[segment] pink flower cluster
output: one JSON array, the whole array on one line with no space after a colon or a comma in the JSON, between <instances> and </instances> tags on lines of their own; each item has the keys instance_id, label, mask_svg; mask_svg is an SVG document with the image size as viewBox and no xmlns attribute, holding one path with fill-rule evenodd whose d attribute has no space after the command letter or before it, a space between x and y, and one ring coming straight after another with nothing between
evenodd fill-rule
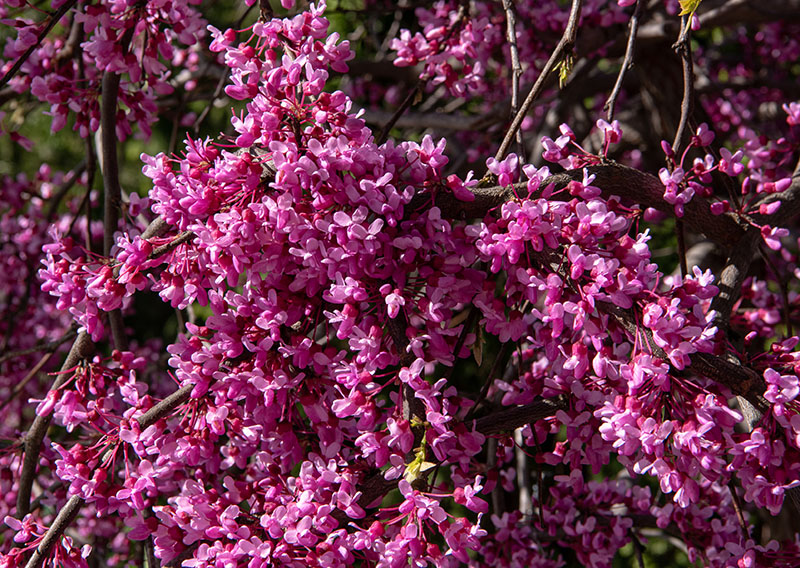
<instances>
[{"instance_id":1,"label":"pink flower cluster","mask_svg":"<svg viewBox=\"0 0 800 568\"><path fill-rule=\"evenodd\" d=\"M557 139L542 139L543 159L574 171L570 183L554 185L548 167L535 167L516 154L486 160L487 177L449 173L446 142L431 136L379 144L352 99L330 80L355 57L349 43L330 31L323 1L293 16L268 18L268 8L239 43L236 31L211 28L211 48L231 71L225 93L242 104L231 116L232 135L207 138L187 137L180 155L142 155L142 171L152 186L148 199L167 231L146 240L139 220L121 221L108 257L92 253L99 223L71 223L79 205L69 200L67 212L49 219L42 202L64 178L43 170L35 182L7 179L2 191L1 244L0 296L23 314L12 348L23 351L37 341L54 341L74 321L100 348L67 372L57 388L21 390L56 427L45 440L36 481L42 490L28 515L16 515L21 458L20 417L7 426L15 442L1 452L0 507L6 527L0 548L0 568L23 566L66 499L80 495L84 508L47 559L51 566L87 567L92 533L107 541L108 565L131 563L142 539L161 562L197 568L228 566L564 566L570 557L590 567L607 568L627 543L647 543L644 524L682 536L690 561L716 566L776 564L798 552L798 542L757 544L738 523L736 498L777 515L788 492L800 485L799 342L781 316L797 307L797 291L775 290L762 277L749 278L730 319L733 330L746 329L743 352L736 352L710 305L721 293L709 270L667 277L654 261L642 208L605 193L593 172L624 139L619 121L596 120L597 153L564 124ZM150 121L154 96L165 93L171 78L162 59L194 69L196 52L173 49L201 38L201 21L191 2L118 2L81 3L70 24L83 39L80 61L58 59L59 39L41 43L10 84L15 91L29 90L51 104L56 128L75 110L82 136L96 130L96 95L102 73L127 73L120 100L134 120ZM505 43L504 14L497 3L473 2L465 14L452 1L417 10L424 30L393 41L400 65L424 64L423 78L457 96L494 96L489 79L507 70L491 53ZM712 197L712 176L723 175L754 193L733 206L718 198L715 213L753 214L755 197L785 191L792 133L774 143L753 138L740 149L688 160L713 144L714 133L701 124L680 157L665 142L664 199L679 218L695 199ZM145 293L180 311L195 311L169 346L135 340L125 349L104 351L110 311L136 317L133 304ZM752 373L765 409L750 430L741 429L742 413L728 402L737 394L699 366L725 352ZM536 34L563 30L566 13L554 2L518 2L519 17L534 23L519 35L524 60L537 62L548 49ZM491 349L516 346L507 370L492 362L485 390L462 383L465 361ZM800 274L797 249L778 250L789 230L748 217L774 252L774 275ZM629 2L586 1L584 25L625 21ZM518 487L534 491L527 511L490 510L489 502ZM35 43L36 24L25 22L5 49L14 57ZM508 198L472 220L466 216L495 182ZM4 371L0 394L9 394L33 360L22 357ZM146 423L149 412L178 387L191 394L180 405ZM538 484L514 466L519 453L535 453ZM523 421L512 414L541 402L552 411ZM612 463L624 472L614 481L590 480ZM40 262L40 291L20 287ZM761 202L757 215L772 216L780 206ZM119 120L119 138L130 134L130 121ZM787 127L795 128L796 109L789 104Z\"/></svg>"}]
</instances>

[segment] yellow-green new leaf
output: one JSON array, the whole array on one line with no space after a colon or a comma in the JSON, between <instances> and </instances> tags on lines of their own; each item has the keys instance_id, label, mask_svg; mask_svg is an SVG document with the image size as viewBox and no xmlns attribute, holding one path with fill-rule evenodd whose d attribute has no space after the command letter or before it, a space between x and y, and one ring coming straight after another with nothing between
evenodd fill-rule
<instances>
[{"instance_id":1,"label":"yellow-green new leaf","mask_svg":"<svg viewBox=\"0 0 800 568\"><path fill-rule=\"evenodd\" d=\"M681 8L680 16L689 15L693 14L697 9L702 0L678 0Z\"/></svg>"}]
</instances>

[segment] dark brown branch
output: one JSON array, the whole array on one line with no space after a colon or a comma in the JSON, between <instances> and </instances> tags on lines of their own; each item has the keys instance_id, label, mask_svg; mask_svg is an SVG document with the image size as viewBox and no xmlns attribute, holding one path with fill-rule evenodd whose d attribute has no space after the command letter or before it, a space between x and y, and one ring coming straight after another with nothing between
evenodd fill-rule
<instances>
[{"instance_id":1,"label":"dark brown branch","mask_svg":"<svg viewBox=\"0 0 800 568\"><path fill-rule=\"evenodd\" d=\"M50 552L59 539L77 515L85 500L77 495L71 497L60 511L26 565L26 568L40 568L45 560L49 557Z\"/></svg>"},{"instance_id":2,"label":"dark brown branch","mask_svg":"<svg viewBox=\"0 0 800 568\"><path fill-rule=\"evenodd\" d=\"M182 387L165 398L136 419L142 429L145 429L168 415L180 405L188 400L193 389L193 385L189 384Z\"/></svg>"},{"instance_id":3,"label":"dark brown branch","mask_svg":"<svg viewBox=\"0 0 800 568\"><path fill-rule=\"evenodd\" d=\"M680 35L674 46L681 58L683 70L683 96L681 104L681 114L679 123L672 146L675 153L680 156L680 145L694 110L694 76L690 37L691 35L691 15L682 17L682 27Z\"/></svg>"},{"instance_id":4,"label":"dark brown branch","mask_svg":"<svg viewBox=\"0 0 800 568\"><path fill-rule=\"evenodd\" d=\"M657 176L615 163L587 167L588 174L596 176L592 185L601 189L605 197L615 195L631 203L637 203L645 207L651 207L666 213L674 213L673 206L663 199L664 187ZM689 229L697 233L706 235L708 239L726 248L738 241L751 226L732 212L716 216L712 214L707 200L697 196L685 205L683 219ZM459 200L451 193L442 191L436 195L433 204L441 209L443 216L447 218L466 218L483 217L493 208L499 206L513 196L513 189L523 192L527 184L519 183L510 188L499 187L479 188L473 191L476 198L472 203ZM564 188L571 180L581 180L585 174L582 168L549 176L543 183L542 187L554 183L556 190ZM432 200L430 194L422 193L414 197L408 207L413 212ZM794 208L800 209L800 179L798 179L796 193Z\"/></svg>"},{"instance_id":5,"label":"dark brown branch","mask_svg":"<svg viewBox=\"0 0 800 568\"><path fill-rule=\"evenodd\" d=\"M41 445L50 423L51 415L46 416L37 416L25 437L25 450L17 497L17 517L21 519L29 512L31 491L38 464ZM90 356L93 350L93 345L87 333L82 331L76 339L51 388L57 390L71 375L71 371L82 360Z\"/></svg>"},{"instance_id":6,"label":"dark brown branch","mask_svg":"<svg viewBox=\"0 0 800 568\"><path fill-rule=\"evenodd\" d=\"M475 430L486 436L494 435L504 432L509 432L542 419L555 415L557 411L568 407L566 398L558 399L545 399L523 406L504 408L486 416L474 420Z\"/></svg>"},{"instance_id":7,"label":"dark brown branch","mask_svg":"<svg viewBox=\"0 0 800 568\"><path fill-rule=\"evenodd\" d=\"M114 242L114 235L118 228L122 201L119 172L116 125L119 91L121 76L112 70L103 73L102 84L101 119L101 163L104 186L104 218L103 255L109 257ZM115 347L120 350L125 350L128 344L120 309L114 309L107 314ZM131 26L124 33L120 41L123 46L123 53L127 53L135 26Z\"/></svg>"},{"instance_id":8,"label":"dark brown branch","mask_svg":"<svg viewBox=\"0 0 800 568\"><path fill-rule=\"evenodd\" d=\"M717 312L717 324L720 329L727 331L733 306L740 296L742 283L746 277L755 252L761 239L760 231L752 227L733 246L725 266L721 272L717 284L720 292L712 301L710 309Z\"/></svg>"},{"instance_id":9,"label":"dark brown branch","mask_svg":"<svg viewBox=\"0 0 800 568\"><path fill-rule=\"evenodd\" d=\"M0 80L0 89L6 85L16 74L34 51L39 47L44 39L52 29L60 20L75 4L78 0L69 0L64 4L54 13L50 16L45 25L38 35L36 43L30 46L19 58L7 73Z\"/></svg>"},{"instance_id":10,"label":"dark brown branch","mask_svg":"<svg viewBox=\"0 0 800 568\"><path fill-rule=\"evenodd\" d=\"M105 72L102 81L101 126L101 153L102 157L101 166L104 185L104 228L103 251L104 256L109 256L114 242L114 234L118 228L120 209L122 204L117 148L116 120L119 88L121 78L119 74L112 72Z\"/></svg>"},{"instance_id":11,"label":"dark brown branch","mask_svg":"<svg viewBox=\"0 0 800 568\"><path fill-rule=\"evenodd\" d=\"M616 81L612 91L604 106L604 110L607 111L607 117L608 121L612 121L614 116L616 101L628 70L632 67L634 55L636 38L639 26L639 22L645 9L645 0L638 0L630 21L628 39L624 58Z\"/></svg>"},{"instance_id":12,"label":"dark brown branch","mask_svg":"<svg viewBox=\"0 0 800 568\"><path fill-rule=\"evenodd\" d=\"M77 515L85 500L76 494L69 499L65 505L59 512L53 523L48 529L40 544L34 552L26 565L26 568L40 568L43 562L48 556L53 546L62 535ZM194 385L186 385L164 399L141 416L137 418L140 428L145 429L170 413L189 398Z\"/></svg>"},{"instance_id":13,"label":"dark brown branch","mask_svg":"<svg viewBox=\"0 0 800 568\"><path fill-rule=\"evenodd\" d=\"M196 236L192 231L184 231L178 235L171 241L154 249L150 254L150 259L156 258L173 250L181 244L188 242Z\"/></svg>"},{"instance_id":14,"label":"dark brown branch","mask_svg":"<svg viewBox=\"0 0 800 568\"><path fill-rule=\"evenodd\" d=\"M563 35L544 67L513 120L495 156L495 160L503 160L515 136L532 104L542 91L547 78L559 62L573 50L577 33L577 29L583 4L582 0L573 0L567 25Z\"/></svg>"},{"instance_id":15,"label":"dark brown branch","mask_svg":"<svg viewBox=\"0 0 800 568\"><path fill-rule=\"evenodd\" d=\"M507 31L507 40L509 45L511 64L511 71L512 89L510 109L512 120L517 113L519 105L519 80L523 72L519 57L517 42L516 23L513 2L512 0L502 0L504 9L506 15ZM518 146L518 154L524 157L524 148L521 128L516 130L515 139Z\"/></svg>"}]
</instances>

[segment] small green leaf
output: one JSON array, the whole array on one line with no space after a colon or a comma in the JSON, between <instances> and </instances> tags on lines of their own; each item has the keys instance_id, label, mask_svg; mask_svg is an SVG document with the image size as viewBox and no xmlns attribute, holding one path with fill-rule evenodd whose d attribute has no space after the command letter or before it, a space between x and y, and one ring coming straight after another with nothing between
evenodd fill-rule
<instances>
[{"instance_id":1,"label":"small green leaf","mask_svg":"<svg viewBox=\"0 0 800 568\"><path fill-rule=\"evenodd\" d=\"M680 16L689 15L693 14L697 9L702 0L678 0L681 8Z\"/></svg>"},{"instance_id":2,"label":"small green leaf","mask_svg":"<svg viewBox=\"0 0 800 568\"><path fill-rule=\"evenodd\" d=\"M574 56L572 53L568 53L561 62L558 63L559 88L563 88L572 70L574 63Z\"/></svg>"},{"instance_id":3,"label":"small green leaf","mask_svg":"<svg viewBox=\"0 0 800 568\"><path fill-rule=\"evenodd\" d=\"M403 477L410 483L412 483L416 480L421 477L422 474L436 466L436 464L425 460L426 451L424 441L423 444L414 451L415 457L411 462L406 465L406 469Z\"/></svg>"}]
</instances>

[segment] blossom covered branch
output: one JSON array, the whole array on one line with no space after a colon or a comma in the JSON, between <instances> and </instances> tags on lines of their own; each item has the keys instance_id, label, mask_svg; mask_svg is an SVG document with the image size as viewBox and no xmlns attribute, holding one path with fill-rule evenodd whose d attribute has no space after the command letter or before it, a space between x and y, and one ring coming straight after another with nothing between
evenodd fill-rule
<instances>
[{"instance_id":1,"label":"blossom covered branch","mask_svg":"<svg viewBox=\"0 0 800 568\"><path fill-rule=\"evenodd\" d=\"M423 6L366 0L357 15L342 5L246 2L229 12L194 1L53 0L45 20L21 0L0 6L3 49L0 129L20 171L0 160L0 311L8 352L0 357L0 467L1 567L152 565L209 568L219 566L589 566L601 568L658 553L652 539L680 540L689 562L712 566L797 565L799 536L756 538L800 486L799 215L800 102L792 100L800 31L781 5L747 23L751 3L610 0L497 2L442 0ZM688 245L706 240L714 253L676 274L676 229ZM64 140L85 154L30 168L37 154L20 151ZM94 135L98 132L104 202L94 187ZM50 132L30 119L43 103ZM60 340L73 328L80 331L69 353ZM663 565L683 562L669 546ZM389 63L408 73L386 74ZM683 52L671 50L679 33Z\"/></svg>"}]
</instances>

